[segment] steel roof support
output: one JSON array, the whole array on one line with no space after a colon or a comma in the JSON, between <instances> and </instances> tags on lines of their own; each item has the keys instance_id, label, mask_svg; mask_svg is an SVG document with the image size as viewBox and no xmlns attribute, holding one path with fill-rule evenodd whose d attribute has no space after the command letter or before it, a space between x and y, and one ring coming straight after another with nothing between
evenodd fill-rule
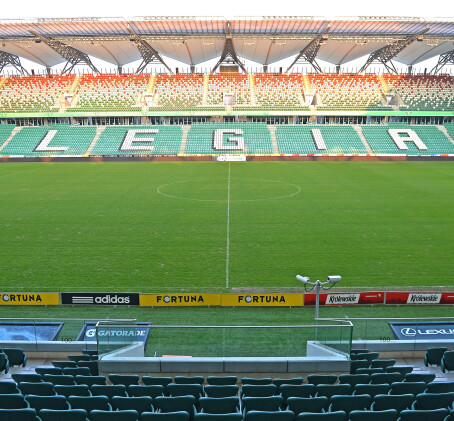
<instances>
[{"instance_id":1,"label":"steel roof support","mask_svg":"<svg viewBox=\"0 0 454 421\"><path fill-rule=\"evenodd\" d=\"M138 35L129 27L128 28L131 36L130 41L136 46L140 53L142 57L142 62L137 69L135 73L138 74L143 72L148 64L153 63L159 63L163 65L172 75L173 73L168 65L164 61L159 54L147 41L143 39Z\"/></svg>"},{"instance_id":2,"label":"steel roof support","mask_svg":"<svg viewBox=\"0 0 454 421\"><path fill-rule=\"evenodd\" d=\"M321 46L327 41L328 37L327 33L328 33L330 28L326 27L323 31L306 46L297 56L293 62L288 68L285 73L287 74L292 68L295 64L300 63L310 63L316 71L318 73L323 73L322 69L316 60L317 55Z\"/></svg>"},{"instance_id":3,"label":"steel roof support","mask_svg":"<svg viewBox=\"0 0 454 421\"><path fill-rule=\"evenodd\" d=\"M436 75L444 66L449 65L454 65L454 50L452 50L448 52L440 55L439 58L437 65L432 69L430 73Z\"/></svg>"},{"instance_id":4,"label":"steel roof support","mask_svg":"<svg viewBox=\"0 0 454 421\"><path fill-rule=\"evenodd\" d=\"M359 71L358 73L364 72L372 63L377 62L383 65L388 71L388 72L397 74L398 72L393 63L392 60L395 57L408 46L418 39L422 40L422 35L426 33L431 28L426 28L426 29L415 34L410 35L405 38L401 40L396 41L379 49L372 53L370 55L366 62Z\"/></svg>"},{"instance_id":5,"label":"steel roof support","mask_svg":"<svg viewBox=\"0 0 454 421\"><path fill-rule=\"evenodd\" d=\"M29 74L25 68L21 65L21 62L19 56L8 53L9 52L0 51L0 72L2 72L4 68L8 66L12 66L13 67L23 75L24 73Z\"/></svg>"},{"instance_id":6,"label":"steel roof support","mask_svg":"<svg viewBox=\"0 0 454 421\"><path fill-rule=\"evenodd\" d=\"M209 74L213 74L216 70L222 63L231 64L237 64L242 70L245 74L249 74L248 73L242 62L239 59L236 53L233 43L233 38L230 29L230 22L227 22L227 26L226 31L227 32L223 49L221 56L219 60L213 68Z\"/></svg>"},{"instance_id":7,"label":"steel roof support","mask_svg":"<svg viewBox=\"0 0 454 421\"><path fill-rule=\"evenodd\" d=\"M98 69L92 64L91 60L87 54L73 47L67 45L62 42L46 37L34 31L30 31L38 40L38 42L43 42L55 51L62 57L67 61L61 73L63 75L69 73L73 70L75 66L80 65L85 65L89 67L94 73L99 73Z\"/></svg>"}]
</instances>

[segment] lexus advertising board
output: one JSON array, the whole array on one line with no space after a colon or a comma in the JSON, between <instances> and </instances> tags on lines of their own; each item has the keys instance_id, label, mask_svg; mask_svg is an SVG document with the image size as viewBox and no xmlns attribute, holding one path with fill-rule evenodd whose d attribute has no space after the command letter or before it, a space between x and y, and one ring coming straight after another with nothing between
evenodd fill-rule
<instances>
[{"instance_id":1,"label":"lexus advertising board","mask_svg":"<svg viewBox=\"0 0 454 421\"><path fill-rule=\"evenodd\" d=\"M105 305L138 306L140 302L138 293L61 293L61 301L63 305Z\"/></svg>"},{"instance_id":2,"label":"lexus advertising board","mask_svg":"<svg viewBox=\"0 0 454 421\"><path fill-rule=\"evenodd\" d=\"M418 323L404 322L388 322L396 340L430 340L434 339L439 340L454 340L454 322L422 322Z\"/></svg>"}]
</instances>

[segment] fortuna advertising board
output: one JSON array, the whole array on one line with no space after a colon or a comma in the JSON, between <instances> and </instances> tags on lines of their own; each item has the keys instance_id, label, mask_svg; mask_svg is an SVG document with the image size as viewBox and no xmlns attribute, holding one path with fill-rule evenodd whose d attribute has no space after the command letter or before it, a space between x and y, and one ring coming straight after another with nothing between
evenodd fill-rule
<instances>
[{"instance_id":1,"label":"fortuna advertising board","mask_svg":"<svg viewBox=\"0 0 454 421\"><path fill-rule=\"evenodd\" d=\"M138 306L139 304L139 293L61 293L62 305L93 305Z\"/></svg>"},{"instance_id":2,"label":"fortuna advertising board","mask_svg":"<svg viewBox=\"0 0 454 421\"><path fill-rule=\"evenodd\" d=\"M289 306L303 306L303 294L249 294L222 294L222 306Z\"/></svg>"},{"instance_id":3,"label":"fortuna advertising board","mask_svg":"<svg viewBox=\"0 0 454 421\"><path fill-rule=\"evenodd\" d=\"M219 306L221 305L221 294L140 294L140 305L143 306L208 306L212 305Z\"/></svg>"},{"instance_id":4,"label":"fortuna advertising board","mask_svg":"<svg viewBox=\"0 0 454 421\"><path fill-rule=\"evenodd\" d=\"M48 293L34 292L26 293L0 292L0 305L60 305L59 294L57 293Z\"/></svg>"},{"instance_id":5,"label":"fortuna advertising board","mask_svg":"<svg viewBox=\"0 0 454 421\"><path fill-rule=\"evenodd\" d=\"M404 322L389 322L389 325L394 335L395 339L400 340L454 340L454 322L436 322L422 322L418 323Z\"/></svg>"}]
</instances>

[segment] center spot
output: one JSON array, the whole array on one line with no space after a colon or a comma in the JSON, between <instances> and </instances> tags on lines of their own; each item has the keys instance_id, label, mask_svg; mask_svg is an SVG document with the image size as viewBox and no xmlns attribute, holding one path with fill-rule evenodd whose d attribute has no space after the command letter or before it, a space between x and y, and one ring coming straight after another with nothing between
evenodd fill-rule
<instances>
[{"instance_id":1,"label":"center spot","mask_svg":"<svg viewBox=\"0 0 454 421\"><path fill-rule=\"evenodd\" d=\"M244 178L230 178L230 202L249 201L258 201L279 199L295 195L300 192L300 187L290 183L273 180L254 179ZM187 200L204 201L227 201L228 193L228 184L226 179L204 179L202 180L186 180L165 184L158 187L157 192L162 195L169 197Z\"/></svg>"}]
</instances>

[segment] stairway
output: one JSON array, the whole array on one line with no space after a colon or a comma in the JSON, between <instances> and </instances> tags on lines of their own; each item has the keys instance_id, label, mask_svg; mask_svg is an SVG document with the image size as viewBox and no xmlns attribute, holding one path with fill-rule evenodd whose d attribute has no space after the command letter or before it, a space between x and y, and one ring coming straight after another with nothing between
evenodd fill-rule
<instances>
[{"instance_id":1,"label":"stairway","mask_svg":"<svg viewBox=\"0 0 454 421\"><path fill-rule=\"evenodd\" d=\"M202 106L206 106L207 105L208 95L209 79L209 75L204 75L203 89Z\"/></svg>"},{"instance_id":2,"label":"stairway","mask_svg":"<svg viewBox=\"0 0 454 421\"><path fill-rule=\"evenodd\" d=\"M314 95L314 88L313 88L310 80L307 74L306 75L302 75L302 77L304 93L308 95Z\"/></svg>"},{"instance_id":3,"label":"stairway","mask_svg":"<svg viewBox=\"0 0 454 421\"><path fill-rule=\"evenodd\" d=\"M96 130L96 134L87 150L84 155L85 156L89 156L101 134L105 130L106 126L98 126Z\"/></svg>"},{"instance_id":4,"label":"stairway","mask_svg":"<svg viewBox=\"0 0 454 421\"><path fill-rule=\"evenodd\" d=\"M389 92L390 88L387 82L383 76L384 75L377 75L377 79L379 80L380 84L385 95Z\"/></svg>"},{"instance_id":5,"label":"stairway","mask_svg":"<svg viewBox=\"0 0 454 421\"><path fill-rule=\"evenodd\" d=\"M1 146L0 144L0 152L3 150L16 134L21 130L23 126L16 126L13 130L11 134Z\"/></svg>"},{"instance_id":6,"label":"stairway","mask_svg":"<svg viewBox=\"0 0 454 421\"><path fill-rule=\"evenodd\" d=\"M273 147L273 154L278 154L280 153L279 150L276 135L276 126L274 125L268 125L268 129L270 133Z\"/></svg>"},{"instance_id":7,"label":"stairway","mask_svg":"<svg viewBox=\"0 0 454 421\"><path fill-rule=\"evenodd\" d=\"M9 78L1 78L0 81L0 91L3 88L6 83L8 79Z\"/></svg>"},{"instance_id":8,"label":"stairway","mask_svg":"<svg viewBox=\"0 0 454 421\"><path fill-rule=\"evenodd\" d=\"M363 144L367 150L369 154L373 154L373 152L365 137L363 133L360 125L353 125L354 130L357 132Z\"/></svg>"},{"instance_id":9,"label":"stairway","mask_svg":"<svg viewBox=\"0 0 454 421\"><path fill-rule=\"evenodd\" d=\"M78 85L79 85L81 77L80 76L76 76L68 92L69 95L74 95L74 94L76 91Z\"/></svg>"},{"instance_id":10,"label":"stairway","mask_svg":"<svg viewBox=\"0 0 454 421\"><path fill-rule=\"evenodd\" d=\"M445 126L441 125L437 125L437 128L451 141L454 145L454 140L447 130Z\"/></svg>"},{"instance_id":11,"label":"stairway","mask_svg":"<svg viewBox=\"0 0 454 421\"><path fill-rule=\"evenodd\" d=\"M182 141L180 147L178 155L181 156L185 155L184 154L185 149L187 140L188 133L191 127L190 125L183 125L182 128L183 133L182 137Z\"/></svg>"},{"instance_id":12,"label":"stairway","mask_svg":"<svg viewBox=\"0 0 454 421\"><path fill-rule=\"evenodd\" d=\"M251 96L251 105L257 105L257 100L255 86L255 78L253 74L249 74L248 76L250 92Z\"/></svg>"}]
</instances>

